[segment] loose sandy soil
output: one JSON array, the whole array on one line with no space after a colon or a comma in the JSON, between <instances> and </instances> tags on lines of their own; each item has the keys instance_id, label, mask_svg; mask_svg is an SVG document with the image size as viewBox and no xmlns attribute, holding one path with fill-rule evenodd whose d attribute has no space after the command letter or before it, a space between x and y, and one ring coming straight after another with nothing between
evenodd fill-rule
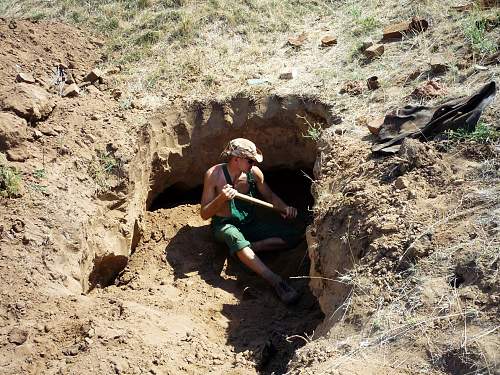
<instances>
[{"instance_id":1,"label":"loose sandy soil","mask_svg":"<svg viewBox=\"0 0 500 375\"><path fill-rule=\"evenodd\" d=\"M101 84L88 86L75 98L60 98L52 86L55 65L66 64L78 82L99 62L99 42L82 31L57 23L0 20L0 100L4 114L20 116L7 102L28 108L22 136L3 152L11 150L18 160L5 163L20 170L24 184L21 197L0 199L0 372L7 374L142 373L165 374L253 374L258 373L331 374L499 373L499 255L498 149L491 146L461 145L442 150L442 144L409 142L397 157L374 157L370 151L371 139L364 128L326 132L319 143L313 188L315 200L314 221L308 228L308 241L296 249L267 257L266 262L284 276L312 276L291 280L302 296L297 306L285 308L267 286L225 256L224 249L212 241L207 223L198 218L198 204L146 212L150 175L141 176L140 170L161 169L158 165L140 165L136 158L152 141L147 136L151 114L138 103L123 106L109 72ZM49 92L44 101L48 113L36 119L18 92L15 79L18 72L31 72L38 81L32 84ZM129 248L136 244L128 259L117 249ZM494 122L496 112L489 112L487 119ZM167 126L160 132L180 132Z\"/></svg>"}]
</instances>

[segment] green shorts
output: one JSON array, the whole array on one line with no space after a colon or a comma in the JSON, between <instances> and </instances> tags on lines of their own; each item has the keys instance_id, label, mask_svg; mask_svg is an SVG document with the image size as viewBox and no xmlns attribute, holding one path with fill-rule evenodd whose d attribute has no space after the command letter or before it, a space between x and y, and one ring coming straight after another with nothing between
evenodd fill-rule
<instances>
[{"instance_id":1,"label":"green shorts","mask_svg":"<svg viewBox=\"0 0 500 375\"><path fill-rule=\"evenodd\" d=\"M232 223L229 218L226 222L216 223L212 223L213 232L216 240L224 243L228 246L230 255L232 256L245 247L250 247L251 243L257 241L275 237L283 239L290 248L295 247L304 238L304 226L296 222L283 219L280 216L268 218L268 217L256 219L249 223L245 224L238 224Z\"/></svg>"}]
</instances>

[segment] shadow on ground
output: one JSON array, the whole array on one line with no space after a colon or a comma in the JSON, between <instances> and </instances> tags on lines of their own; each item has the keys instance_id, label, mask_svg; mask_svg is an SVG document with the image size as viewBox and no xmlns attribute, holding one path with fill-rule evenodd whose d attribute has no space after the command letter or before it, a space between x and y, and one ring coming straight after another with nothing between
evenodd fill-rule
<instances>
[{"instance_id":1,"label":"shadow on ground","mask_svg":"<svg viewBox=\"0 0 500 375\"><path fill-rule=\"evenodd\" d=\"M237 259L228 259L225 247L214 242L209 226L196 227L184 226L170 241L165 249L166 260L173 267L175 279L186 278L190 272L197 272L201 278L214 288L219 288L231 293L239 299L239 304L225 304L221 312L230 322L227 331L227 344L233 347L237 353L249 350L254 353L261 374L281 374L285 372L287 364L296 349L306 343L300 336L310 335L323 318L323 316L316 299L309 290L307 279L294 279L289 283L301 293L300 301L294 306L286 307L275 295L272 289L264 282L242 266ZM273 270L284 277L308 275L309 269L306 242L293 249L276 253L261 254L261 259Z\"/></svg>"}]
</instances>

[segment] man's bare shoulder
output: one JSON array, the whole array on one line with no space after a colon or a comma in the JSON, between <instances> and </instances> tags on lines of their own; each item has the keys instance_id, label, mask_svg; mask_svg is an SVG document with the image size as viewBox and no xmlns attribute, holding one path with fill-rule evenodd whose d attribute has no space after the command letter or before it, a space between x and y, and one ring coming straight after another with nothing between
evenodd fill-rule
<instances>
[{"instance_id":1,"label":"man's bare shoulder","mask_svg":"<svg viewBox=\"0 0 500 375\"><path fill-rule=\"evenodd\" d=\"M208 169L205 174L205 178L211 181L216 181L219 179L223 172L222 169L222 165L224 164L217 164Z\"/></svg>"}]
</instances>

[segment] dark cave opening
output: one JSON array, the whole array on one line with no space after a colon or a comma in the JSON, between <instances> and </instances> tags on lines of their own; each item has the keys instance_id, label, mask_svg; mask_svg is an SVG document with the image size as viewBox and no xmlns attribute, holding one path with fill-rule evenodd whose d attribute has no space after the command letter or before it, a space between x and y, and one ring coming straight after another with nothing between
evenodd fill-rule
<instances>
[{"instance_id":1,"label":"dark cave opening","mask_svg":"<svg viewBox=\"0 0 500 375\"><path fill-rule=\"evenodd\" d=\"M287 204L297 208L301 219L308 223L312 221L312 208L314 201L311 191L311 187L313 179L312 167L303 169L273 168L263 171L264 175L265 181L276 194ZM200 204L203 186L199 185L191 189L181 182L179 182L167 188L154 199L148 211L155 211L159 209L167 209L186 204Z\"/></svg>"}]
</instances>

